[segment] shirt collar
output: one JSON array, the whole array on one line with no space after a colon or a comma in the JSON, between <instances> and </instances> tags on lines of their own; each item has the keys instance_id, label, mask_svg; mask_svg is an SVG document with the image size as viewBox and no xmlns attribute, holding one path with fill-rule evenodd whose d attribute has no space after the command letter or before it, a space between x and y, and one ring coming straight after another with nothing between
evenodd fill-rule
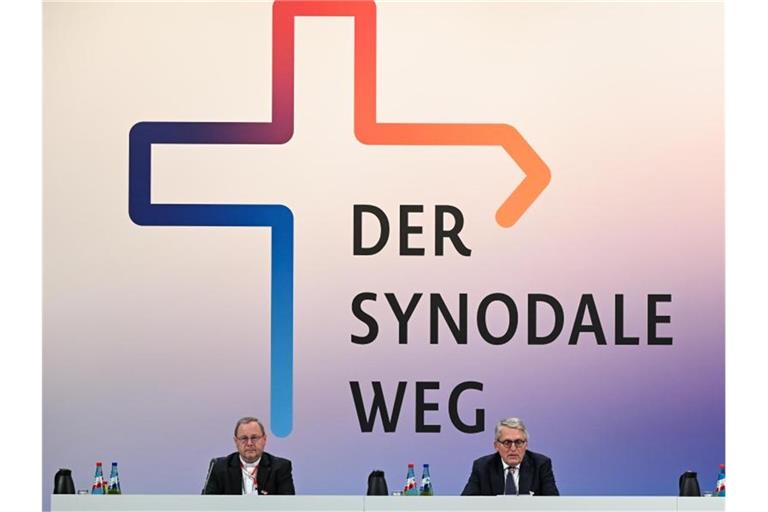
<instances>
[{"instance_id":1,"label":"shirt collar","mask_svg":"<svg viewBox=\"0 0 768 512\"><path fill-rule=\"evenodd\" d=\"M510 465L505 462L502 457L502 459L503 471L506 472L510 466ZM518 464L514 466L514 467L518 473L519 472L521 463L518 463Z\"/></svg>"},{"instance_id":2,"label":"shirt collar","mask_svg":"<svg viewBox=\"0 0 768 512\"><path fill-rule=\"evenodd\" d=\"M246 463L242 458L242 456L239 456L239 459L242 466L246 468L253 468L257 466L259 464L261 457L254 462L252 463Z\"/></svg>"}]
</instances>

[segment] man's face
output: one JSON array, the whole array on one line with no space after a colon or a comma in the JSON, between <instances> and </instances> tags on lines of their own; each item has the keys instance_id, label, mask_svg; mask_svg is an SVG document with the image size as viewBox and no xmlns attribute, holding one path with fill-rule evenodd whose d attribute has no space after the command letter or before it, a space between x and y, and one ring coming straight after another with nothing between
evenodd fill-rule
<instances>
[{"instance_id":1,"label":"man's face","mask_svg":"<svg viewBox=\"0 0 768 512\"><path fill-rule=\"evenodd\" d=\"M515 466L523 460L527 447L527 440L525 434L520 430L507 427L501 427L499 435L494 444L497 451L500 455L504 462L511 466Z\"/></svg>"},{"instance_id":2,"label":"man's face","mask_svg":"<svg viewBox=\"0 0 768 512\"><path fill-rule=\"evenodd\" d=\"M250 422L239 426L234 440L237 450L244 461L248 463L254 462L262 456L266 442L266 436L257 422Z\"/></svg>"}]
</instances>

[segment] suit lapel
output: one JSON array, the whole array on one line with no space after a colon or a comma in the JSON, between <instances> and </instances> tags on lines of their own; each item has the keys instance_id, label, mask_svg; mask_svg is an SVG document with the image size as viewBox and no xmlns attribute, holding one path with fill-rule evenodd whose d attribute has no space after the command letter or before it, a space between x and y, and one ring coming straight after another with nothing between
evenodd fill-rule
<instances>
[{"instance_id":1,"label":"suit lapel","mask_svg":"<svg viewBox=\"0 0 768 512\"><path fill-rule=\"evenodd\" d=\"M528 495L532 487L534 468L533 462L526 452L520 467L519 484L519 489L518 493L521 495Z\"/></svg>"},{"instance_id":2,"label":"suit lapel","mask_svg":"<svg viewBox=\"0 0 768 512\"><path fill-rule=\"evenodd\" d=\"M492 494L495 495L504 495L504 482L503 467L500 455L496 453L493 459L490 470L490 479Z\"/></svg>"},{"instance_id":3,"label":"suit lapel","mask_svg":"<svg viewBox=\"0 0 768 512\"><path fill-rule=\"evenodd\" d=\"M228 483L228 488L224 491L228 494L242 494L242 475L239 456L234 456L227 469Z\"/></svg>"},{"instance_id":4,"label":"suit lapel","mask_svg":"<svg viewBox=\"0 0 768 512\"><path fill-rule=\"evenodd\" d=\"M266 489L266 484L269 479L269 475L271 470L271 457L266 453L262 453L262 456L258 466L257 478L257 482L259 493L267 492L271 493L271 489Z\"/></svg>"}]
</instances>

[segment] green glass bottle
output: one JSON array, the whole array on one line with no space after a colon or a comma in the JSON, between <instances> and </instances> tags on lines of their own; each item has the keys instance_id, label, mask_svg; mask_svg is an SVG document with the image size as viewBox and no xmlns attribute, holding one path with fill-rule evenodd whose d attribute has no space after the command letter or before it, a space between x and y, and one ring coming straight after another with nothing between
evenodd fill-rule
<instances>
[{"instance_id":1,"label":"green glass bottle","mask_svg":"<svg viewBox=\"0 0 768 512\"><path fill-rule=\"evenodd\" d=\"M431 481L430 473L429 468L429 464L423 464L423 471L421 480L420 495L423 496L433 496L434 494L433 487Z\"/></svg>"},{"instance_id":2,"label":"green glass bottle","mask_svg":"<svg viewBox=\"0 0 768 512\"><path fill-rule=\"evenodd\" d=\"M113 495L117 495L122 494L119 479L117 464L117 462L112 462L112 467L107 490L107 494Z\"/></svg>"}]
</instances>

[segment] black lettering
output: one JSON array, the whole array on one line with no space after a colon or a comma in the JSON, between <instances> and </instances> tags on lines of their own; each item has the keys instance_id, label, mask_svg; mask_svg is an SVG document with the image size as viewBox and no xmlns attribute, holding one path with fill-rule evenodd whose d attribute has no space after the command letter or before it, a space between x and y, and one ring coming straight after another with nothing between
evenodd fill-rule
<instances>
[{"instance_id":1,"label":"black lettering","mask_svg":"<svg viewBox=\"0 0 768 512\"><path fill-rule=\"evenodd\" d=\"M352 302L352 312L354 316L368 326L368 333L363 336L351 335L351 342L362 345L372 343L376 338L379 330L378 325L374 317L371 316L362 310L362 303L367 300L371 300L376 301L377 295L371 292L361 292L355 296Z\"/></svg>"},{"instance_id":2,"label":"black lettering","mask_svg":"<svg viewBox=\"0 0 768 512\"><path fill-rule=\"evenodd\" d=\"M564 323L564 314L562 306L555 297L545 294L530 294L528 297L528 345L545 345L550 343L558 337L562 330ZM546 303L552 308L555 318L554 325L550 333L542 336L537 336L537 307L539 303Z\"/></svg>"},{"instance_id":3,"label":"black lettering","mask_svg":"<svg viewBox=\"0 0 768 512\"><path fill-rule=\"evenodd\" d=\"M382 210L375 206L371 205L356 205L353 206L353 255L358 256L366 256L373 255L381 251L386 244L389 236L389 223L386 214ZM380 229L379 238L373 246L369 247L363 247L362 236L362 219L363 213L373 214L379 222Z\"/></svg>"},{"instance_id":4,"label":"black lettering","mask_svg":"<svg viewBox=\"0 0 768 512\"><path fill-rule=\"evenodd\" d=\"M423 229L421 226L410 226L408 217L410 213L419 213L423 212L423 205L400 205L400 256L423 256L426 251L422 248L409 248L408 239L409 234L418 234L422 233Z\"/></svg>"},{"instance_id":5,"label":"black lettering","mask_svg":"<svg viewBox=\"0 0 768 512\"><path fill-rule=\"evenodd\" d=\"M615 345L639 345L639 337L624 337L624 294L616 294L615 299Z\"/></svg>"},{"instance_id":6,"label":"black lettering","mask_svg":"<svg viewBox=\"0 0 768 512\"><path fill-rule=\"evenodd\" d=\"M467 424L462 421L458 413L458 401L461 394L466 390L472 389L482 391L483 387L483 383L472 381L469 381L461 383L455 387L451 393L449 400L449 417L455 428L464 433L478 433L484 431L484 409L475 409L475 419L473 424Z\"/></svg>"},{"instance_id":7,"label":"black lettering","mask_svg":"<svg viewBox=\"0 0 768 512\"><path fill-rule=\"evenodd\" d=\"M437 411L439 408L439 404L435 402L425 402L425 391L429 389L435 390L439 390L439 382L416 382L416 424L415 431L418 433L439 433L441 429L440 424L426 424L424 416L426 411Z\"/></svg>"},{"instance_id":8,"label":"black lettering","mask_svg":"<svg viewBox=\"0 0 768 512\"><path fill-rule=\"evenodd\" d=\"M469 257L471 254L471 250L465 246L459 236L459 233L463 227L464 223L463 215L459 209L453 206L447 205L435 205L435 254L441 257L444 253L444 239L448 238L451 242L458 253L463 256ZM454 219L454 226L450 229L444 229L444 214L450 214Z\"/></svg>"},{"instance_id":9,"label":"black lettering","mask_svg":"<svg viewBox=\"0 0 768 512\"><path fill-rule=\"evenodd\" d=\"M408 322L415 309L415 308L423 293L417 293L413 295L405 311L402 310L395 294L393 293L386 293L385 296L398 322L399 328L399 344L407 344L408 331L407 328Z\"/></svg>"},{"instance_id":10,"label":"black lettering","mask_svg":"<svg viewBox=\"0 0 768 512\"><path fill-rule=\"evenodd\" d=\"M514 302L508 295L500 293L494 293L488 295L483 299L478 307L477 314L477 321L478 329L483 339L490 344L495 345L501 345L507 343L513 336L516 330L518 322L518 313L517 308ZM506 332L498 337L493 336L487 325L487 311L490 305L495 301L501 301L507 308L509 320Z\"/></svg>"},{"instance_id":11,"label":"black lettering","mask_svg":"<svg viewBox=\"0 0 768 512\"><path fill-rule=\"evenodd\" d=\"M441 314L446 324L449 328L455 340L459 344L467 344L467 294L462 292L459 296L459 326L451 315L447 306L439 293L432 293L430 296L430 344L438 344L439 333L438 328L438 313Z\"/></svg>"},{"instance_id":12,"label":"black lettering","mask_svg":"<svg viewBox=\"0 0 768 512\"><path fill-rule=\"evenodd\" d=\"M351 381L350 386L361 431L367 433L372 433L377 414L381 415L381 421L384 432L395 432L397 425L407 384L406 382L398 382L397 390L394 404L392 408L392 415L389 414L380 381L373 381L374 396L372 401L370 414L366 415L365 407L363 400L359 382Z\"/></svg>"},{"instance_id":13,"label":"black lettering","mask_svg":"<svg viewBox=\"0 0 768 512\"><path fill-rule=\"evenodd\" d=\"M673 345L673 337L661 337L657 336L657 324L664 323L670 323L671 317L667 315L657 315L656 310L657 303L662 302L670 303L672 299L671 294L652 294L648 295L647 314L648 345Z\"/></svg>"},{"instance_id":14,"label":"black lettering","mask_svg":"<svg viewBox=\"0 0 768 512\"><path fill-rule=\"evenodd\" d=\"M579 335L586 332L593 332L595 336L598 345L605 345L607 344L604 332L602 328L596 306L592 294L583 294L579 303L577 313L574 321L574 325L569 338L569 345L573 345L577 344ZM584 324L584 316L588 310L591 324Z\"/></svg>"}]
</instances>

